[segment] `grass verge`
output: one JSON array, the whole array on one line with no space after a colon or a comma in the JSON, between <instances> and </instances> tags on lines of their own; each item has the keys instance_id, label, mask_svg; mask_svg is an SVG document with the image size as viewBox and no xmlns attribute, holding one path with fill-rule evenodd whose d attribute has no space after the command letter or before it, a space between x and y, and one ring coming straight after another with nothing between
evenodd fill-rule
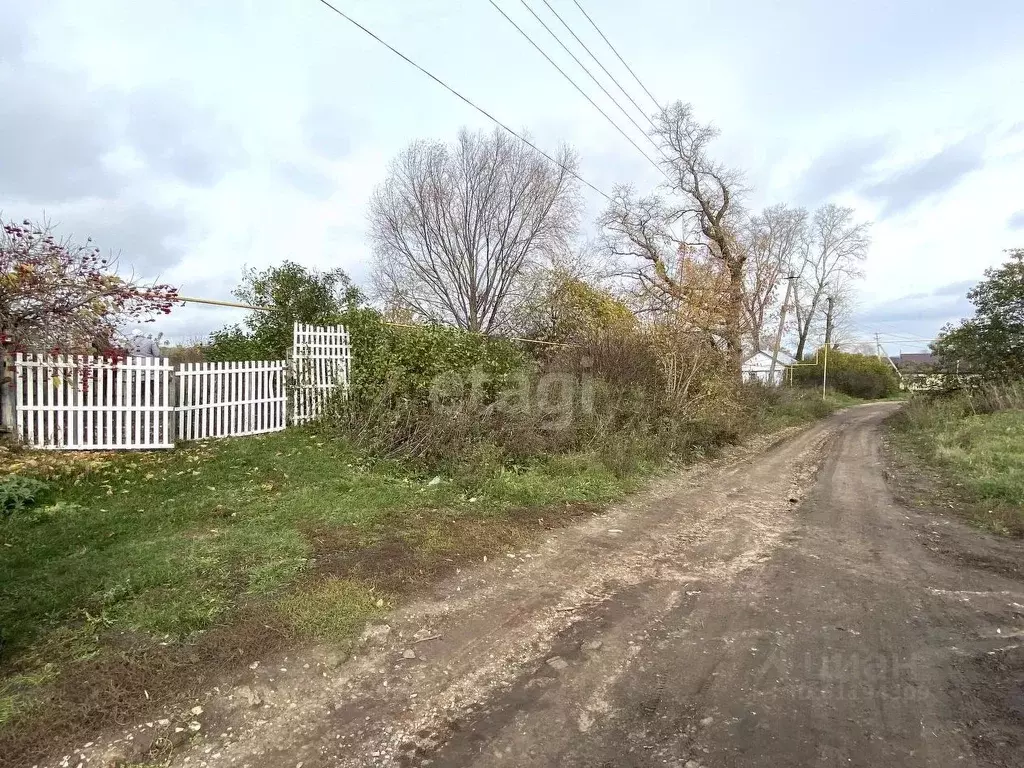
<instances>
[{"instance_id":1,"label":"grass verge","mask_svg":"<svg viewBox=\"0 0 1024 768\"><path fill-rule=\"evenodd\" d=\"M986 530L1003 535L1024 537L1024 410L1009 410L980 414L973 413L967 400L956 398L921 397L913 400L891 420L890 443L904 469L932 475L932 487L942 504L958 511L972 523ZM927 503L927 498L919 498L918 503Z\"/></svg>"},{"instance_id":2,"label":"grass verge","mask_svg":"<svg viewBox=\"0 0 1024 768\"><path fill-rule=\"evenodd\" d=\"M187 700L242 671L251 661L306 641L327 642L344 649L370 620L380 617L400 599L436 583L462 564L523 547L545 531L590 516L639 486L655 467L630 461L628 471L596 452L547 456L515 466L500 465L443 476L413 471L408 465L370 460L342 440L308 430L294 429L271 435L196 444L167 453L84 455L7 452L4 475L42 479L46 487L32 487L32 503L18 501L0 527L0 629L4 642L0 664L0 765L31 765L107 728ZM768 393L752 410L759 431L771 431L828 415L841 401L811 393ZM24 483L11 481L11 499L25 497Z\"/></svg>"},{"instance_id":3,"label":"grass verge","mask_svg":"<svg viewBox=\"0 0 1024 768\"><path fill-rule=\"evenodd\" d=\"M770 432L802 424L810 420L825 418L838 409L862 403L866 401L829 389L823 398L820 389L804 388L794 388L781 390L767 390L765 400L758 409L756 417L759 424L759 431Z\"/></svg>"},{"instance_id":4,"label":"grass verge","mask_svg":"<svg viewBox=\"0 0 1024 768\"><path fill-rule=\"evenodd\" d=\"M468 559L517 548L544 529L566 524L635 488L641 477L619 477L592 455L559 456L479 477L453 478L414 474L400 465L368 461L340 441L299 429L272 435L199 444L166 453L79 456L26 453L7 455L7 473L43 478L50 486L33 507L16 510L0 524L0 626L5 640L0 665L0 763L29 764L87 731L115 723L175 697L197 693L202 684L300 637L345 644L358 634L364 623Z\"/></svg>"}]
</instances>

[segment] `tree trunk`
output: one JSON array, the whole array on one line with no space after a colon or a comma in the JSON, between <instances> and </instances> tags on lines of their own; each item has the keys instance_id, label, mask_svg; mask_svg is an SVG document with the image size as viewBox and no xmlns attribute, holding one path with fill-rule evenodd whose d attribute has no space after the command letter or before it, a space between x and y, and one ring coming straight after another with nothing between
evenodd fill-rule
<instances>
[{"instance_id":1,"label":"tree trunk","mask_svg":"<svg viewBox=\"0 0 1024 768\"><path fill-rule=\"evenodd\" d=\"M803 318L798 319L798 342L796 356L797 361L803 361L806 351L806 345L820 298L815 297Z\"/></svg>"},{"instance_id":2,"label":"tree trunk","mask_svg":"<svg viewBox=\"0 0 1024 768\"><path fill-rule=\"evenodd\" d=\"M729 288L729 303L725 325L725 337L731 372L737 380L742 380L743 349L742 344L742 321L744 309L743 261L739 259L734 259L729 262L730 283Z\"/></svg>"},{"instance_id":3,"label":"tree trunk","mask_svg":"<svg viewBox=\"0 0 1024 768\"><path fill-rule=\"evenodd\" d=\"M833 323L834 301L832 296L827 297L826 324L825 339L824 343L825 347L831 347L833 330Z\"/></svg>"}]
</instances>

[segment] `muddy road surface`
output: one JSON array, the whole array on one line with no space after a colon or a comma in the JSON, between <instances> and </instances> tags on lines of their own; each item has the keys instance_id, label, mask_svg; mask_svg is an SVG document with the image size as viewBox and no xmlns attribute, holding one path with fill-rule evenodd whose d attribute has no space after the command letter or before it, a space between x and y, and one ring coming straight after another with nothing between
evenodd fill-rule
<instances>
[{"instance_id":1,"label":"muddy road surface","mask_svg":"<svg viewBox=\"0 0 1024 768\"><path fill-rule=\"evenodd\" d=\"M979 533L942 514L909 510L896 503L886 482L882 421L897 405L879 404L852 408L782 441L766 441L664 481L610 513L553 535L533 549L478 564L368 632L362 647L349 661L321 657L263 664L246 684L210 703L201 736L171 759L173 765L327 768L333 766L574 768L806 766L1024 766L1024 546Z\"/></svg>"}]
</instances>

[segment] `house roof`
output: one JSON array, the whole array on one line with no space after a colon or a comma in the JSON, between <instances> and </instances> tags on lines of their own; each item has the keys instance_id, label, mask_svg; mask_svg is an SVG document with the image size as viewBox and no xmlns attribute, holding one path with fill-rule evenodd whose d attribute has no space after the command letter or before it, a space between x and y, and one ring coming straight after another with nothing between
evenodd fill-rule
<instances>
[{"instance_id":1,"label":"house roof","mask_svg":"<svg viewBox=\"0 0 1024 768\"><path fill-rule=\"evenodd\" d=\"M770 366L772 357L771 352L763 351L758 351L746 355L743 360L743 365L757 366L762 365L766 367ZM777 359L777 365L782 366L786 366L791 364L795 361L790 355L780 350Z\"/></svg>"},{"instance_id":2,"label":"house roof","mask_svg":"<svg viewBox=\"0 0 1024 768\"><path fill-rule=\"evenodd\" d=\"M771 367L771 352L760 351L762 352L754 352L743 357L743 367L750 369L767 369ZM793 365L794 358L779 349L776 365L780 368Z\"/></svg>"},{"instance_id":3,"label":"house roof","mask_svg":"<svg viewBox=\"0 0 1024 768\"><path fill-rule=\"evenodd\" d=\"M901 353L899 357L895 361L897 365L903 364L924 365L928 365L933 364L938 361L932 353Z\"/></svg>"}]
</instances>

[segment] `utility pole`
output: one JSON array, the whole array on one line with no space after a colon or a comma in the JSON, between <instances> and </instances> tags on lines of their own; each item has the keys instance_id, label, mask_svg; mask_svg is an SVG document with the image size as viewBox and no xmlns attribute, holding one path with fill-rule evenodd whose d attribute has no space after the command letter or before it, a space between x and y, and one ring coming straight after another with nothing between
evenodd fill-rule
<instances>
[{"instance_id":1,"label":"utility pole","mask_svg":"<svg viewBox=\"0 0 1024 768\"><path fill-rule=\"evenodd\" d=\"M823 401L826 397L827 379L828 354L829 348L827 344L825 344L823 352L823 367L822 390L822 395Z\"/></svg>"},{"instance_id":2,"label":"utility pole","mask_svg":"<svg viewBox=\"0 0 1024 768\"><path fill-rule=\"evenodd\" d=\"M826 396L828 355L832 337L833 327L833 322L834 300L831 295L826 298L827 303L826 316L826 325L823 356L824 354L823 365L822 394L824 400Z\"/></svg>"},{"instance_id":3,"label":"utility pole","mask_svg":"<svg viewBox=\"0 0 1024 768\"><path fill-rule=\"evenodd\" d=\"M798 275L791 274L786 277L787 283L787 287L784 300L780 312L780 319L775 340L773 347L773 353L769 371L768 381L769 385L774 384L774 374L777 364L778 356L784 329L785 319L793 285L793 281Z\"/></svg>"},{"instance_id":4,"label":"utility pole","mask_svg":"<svg viewBox=\"0 0 1024 768\"><path fill-rule=\"evenodd\" d=\"M900 388L904 389L904 380L903 375L898 366L893 361L889 355L885 353L879 339L879 333L875 332L876 349L877 355L880 360L883 358L888 361L890 365L896 373L900 383Z\"/></svg>"}]
</instances>

